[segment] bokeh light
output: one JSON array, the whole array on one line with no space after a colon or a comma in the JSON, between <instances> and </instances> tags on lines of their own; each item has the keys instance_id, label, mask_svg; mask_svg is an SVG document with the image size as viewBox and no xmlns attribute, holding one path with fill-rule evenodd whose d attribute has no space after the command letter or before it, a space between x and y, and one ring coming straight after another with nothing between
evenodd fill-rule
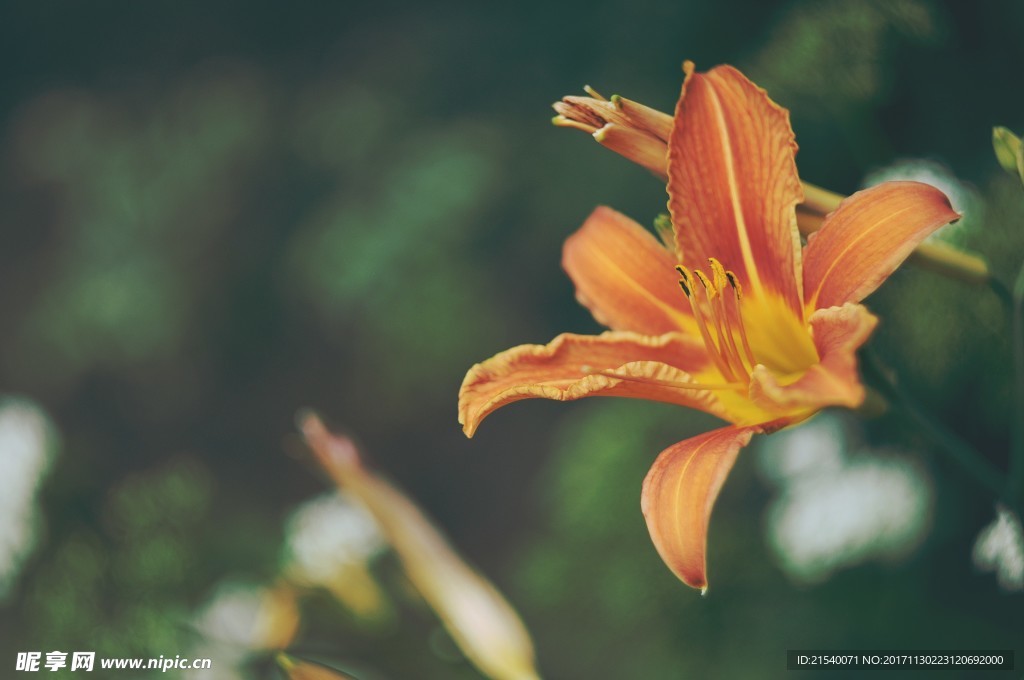
<instances>
[{"instance_id":1,"label":"bokeh light","mask_svg":"<svg viewBox=\"0 0 1024 680\"><path fill-rule=\"evenodd\" d=\"M15 584L19 571L38 541L41 521L38 515L37 494L52 464L56 445L52 438L52 427L46 415L33 403L23 399L0 397L0 466L3 470L0 480L0 517L5 518L0 524L0 601L4 598Z\"/></svg>"},{"instance_id":2,"label":"bokeh light","mask_svg":"<svg viewBox=\"0 0 1024 680\"><path fill-rule=\"evenodd\" d=\"M1024 591L1024 531L1019 517L1004 507L998 507L995 519L978 535L973 552L973 562L978 569L987 572L994 572L1000 587L1007 591Z\"/></svg>"},{"instance_id":3,"label":"bokeh light","mask_svg":"<svg viewBox=\"0 0 1024 680\"><path fill-rule=\"evenodd\" d=\"M780 565L796 581L806 583L820 582L837 570L871 560L892 560L908 557L921 542L930 526L934 493L931 482L920 464L908 455L862 448L848 433L856 425L827 412L808 423L766 438L760 447L760 465L778 489L777 496L767 508L767 536Z\"/></svg>"}]
</instances>

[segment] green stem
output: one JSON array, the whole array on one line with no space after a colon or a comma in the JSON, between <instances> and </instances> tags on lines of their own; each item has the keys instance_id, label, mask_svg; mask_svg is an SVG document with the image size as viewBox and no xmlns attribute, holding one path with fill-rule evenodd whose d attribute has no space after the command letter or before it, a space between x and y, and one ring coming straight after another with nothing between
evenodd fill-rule
<instances>
[{"instance_id":1,"label":"green stem","mask_svg":"<svg viewBox=\"0 0 1024 680\"><path fill-rule=\"evenodd\" d=\"M1022 265L1017 277L1012 293L1012 349L1015 379L1014 386L1013 404L1015 411L1011 416L1012 431L1011 436L1011 451L1009 467L1009 478L1010 494L1018 503L1024 500L1024 265Z\"/></svg>"},{"instance_id":2,"label":"green stem","mask_svg":"<svg viewBox=\"0 0 1024 680\"><path fill-rule=\"evenodd\" d=\"M868 349L863 352L865 368L875 375L881 385L880 391L889 399L891 404L902 411L924 436L930 440L978 483L998 499L1004 502L1020 515L1020 508L1017 498L1011 492L999 470L969 444L933 417L899 386L891 372L872 350Z\"/></svg>"}]
</instances>

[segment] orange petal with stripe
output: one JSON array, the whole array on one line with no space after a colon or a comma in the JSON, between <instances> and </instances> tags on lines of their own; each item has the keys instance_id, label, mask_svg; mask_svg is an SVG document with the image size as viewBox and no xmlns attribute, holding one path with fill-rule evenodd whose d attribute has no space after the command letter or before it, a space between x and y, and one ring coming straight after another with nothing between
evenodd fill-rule
<instances>
[{"instance_id":1,"label":"orange petal with stripe","mask_svg":"<svg viewBox=\"0 0 1024 680\"><path fill-rule=\"evenodd\" d=\"M856 352L869 338L879 320L862 305L849 303L842 306L816 310L808 321L820 361L812 366L794 383L781 385L774 375L763 366L756 367L752 374L749 394L751 401L768 411L792 412L806 409L808 416L815 411L830 406L859 407L864 399L865 391L858 374Z\"/></svg>"},{"instance_id":2,"label":"orange petal with stripe","mask_svg":"<svg viewBox=\"0 0 1024 680\"><path fill-rule=\"evenodd\" d=\"M657 335L682 329L696 331L696 326L684 296L677 283L676 259L651 233L629 218L607 207L599 207L566 242L563 249L562 265L576 286L577 299L590 310L598 322L612 329L632 331L646 335Z\"/></svg>"},{"instance_id":3,"label":"orange petal with stripe","mask_svg":"<svg viewBox=\"0 0 1024 680\"><path fill-rule=\"evenodd\" d=\"M614 396L638 398L673 403L720 415L718 401L710 391L669 385L684 385L694 382L690 374L705 368L711 363L702 342L679 333L653 337L626 332L610 331L597 336L562 334L547 345L524 345L507 350L471 368L464 380L459 397L459 420L468 436L472 436L481 421L501 406L524 399L535 398L570 401L590 396ZM598 372L621 374L623 378L609 377Z\"/></svg>"},{"instance_id":4,"label":"orange petal with stripe","mask_svg":"<svg viewBox=\"0 0 1024 680\"><path fill-rule=\"evenodd\" d=\"M778 424L745 427L729 426L696 436L668 447L658 457L643 482L641 506L651 537L659 554L668 567L686 584L703 591L707 589L706 566L707 534L712 508L741 448L748 444L753 434L778 428Z\"/></svg>"},{"instance_id":5,"label":"orange petal with stripe","mask_svg":"<svg viewBox=\"0 0 1024 680\"><path fill-rule=\"evenodd\" d=\"M800 270L800 242L794 207L804 199L795 163L796 146L787 111L770 100L766 93L731 66L719 66L704 74L694 73L692 64L686 63L687 76L675 114L675 123L669 143L669 206L683 263L694 269L705 269L711 256L736 273L744 287L754 295L765 292L782 298L797 315L803 315Z\"/></svg>"},{"instance_id":6,"label":"orange petal with stripe","mask_svg":"<svg viewBox=\"0 0 1024 680\"><path fill-rule=\"evenodd\" d=\"M805 298L810 309L830 307L860 301L876 290L927 236L942 226L959 219L960 215L953 210L946 195L931 185L918 182L896 181L884 183L856 193L843 201L837 209L826 218L820 230L811 236L804 251L804 280Z\"/></svg>"}]
</instances>

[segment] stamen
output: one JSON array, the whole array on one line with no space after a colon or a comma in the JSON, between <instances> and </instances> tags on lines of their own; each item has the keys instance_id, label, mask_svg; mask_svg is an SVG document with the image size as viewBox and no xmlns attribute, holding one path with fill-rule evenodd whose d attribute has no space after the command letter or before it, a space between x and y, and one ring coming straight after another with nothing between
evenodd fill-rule
<instances>
[{"instance_id":1,"label":"stamen","mask_svg":"<svg viewBox=\"0 0 1024 680\"><path fill-rule=\"evenodd\" d=\"M742 299L742 288L735 274L731 271L725 271L726 277L734 291L733 301L730 306L731 316L735 317L736 325L739 329L741 340L745 354L745 357L749 364L749 370L752 371L757 362L750 346L743 321L740 303Z\"/></svg>"},{"instance_id":2,"label":"stamen","mask_svg":"<svg viewBox=\"0 0 1024 680\"><path fill-rule=\"evenodd\" d=\"M724 291L727 281L727 275L725 269L717 259L712 257L708 259L711 269L715 285L719 290Z\"/></svg>"},{"instance_id":3,"label":"stamen","mask_svg":"<svg viewBox=\"0 0 1024 680\"><path fill-rule=\"evenodd\" d=\"M746 387L746 383L704 384L693 382L688 382L674 381L622 374L608 370L594 371L586 371L589 375L600 375L625 381L656 385L666 387L680 389L712 390L719 389L734 389Z\"/></svg>"},{"instance_id":4,"label":"stamen","mask_svg":"<svg viewBox=\"0 0 1024 680\"><path fill-rule=\"evenodd\" d=\"M731 286L736 292L738 298L741 294L741 288L735 274L731 270L727 270L725 274L728 281Z\"/></svg>"},{"instance_id":5,"label":"stamen","mask_svg":"<svg viewBox=\"0 0 1024 680\"><path fill-rule=\"evenodd\" d=\"M710 280L699 270L693 273L701 281L708 295L709 311L714 320L718 348L724 362L736 377L749 378L749 372L742 359L734 338L729 316L725 307L724 290L727 283L724 267L714 258L709 258L714 279Z\"/></svg>"},{"instance_id":6,"label":"stamen","mask_svg":"<svg viewBox=\"0 0 1024 680\"><path fill-rule=\"evenodd\" d=\"M591 97L598 100L603 101L607 101L606 98L601 95L593 88L589 85L584 85L583 90Z\"/></svg>"},{"instance_id":7,"label":"stamen","mask_svg":"<svg viewBox=\"0 0 1024 680\"><path fill-rule=\"evenodd\" d=\"M685 267L678 264L676 268L682 277L680 283L689 302L705 345L717 368L728 381L734 381L738 379L724 359L720 348L709 332L704 317L704 313L696 297L692 281L693 276L698 277L705 290L705 297L710 305L707 287L711 284L699 270L692 273ZM709 307L708 313L714 313Z\"/></svg>"},{"instance_id":8,"label":"stamen","mask_svg":"<svg viewBox=\"0 0 1024 680\"><path fill-rule=\"evenodd\" d=\"M720 294L714 297L716 322L721 340L720 345L725 351L725 359L736 372L748 378L751 367L746 367L737 346L731 317L727 310L725 289L730 283L725 269L716 258L708 258L713 277L714 285Z\"/></svg>"},{"instance_id":9,"label":"stamen","mask_svg":"<svg viewBox=\"0 0 1024 680\"><path fill-rule=\"evenodd\" d=\"M710 277L701 270L691 270L683 265L677 265L676 269L680 275L679 284L687 298L708 354L727 383L722 386L713 386L708 389L729 389L746 386L757 363L746 332L742 311L742 288L735 273L726 269L717 258L708 258Z\"/></svg>"},{"instance_id":10,"label":"stamen","mask_svg":"<svg viewBox=\"0 0 1024 680\"><path fill-rule=\"evenodd\" d=\"M713 299L717 296L718 292L714 285L711 282L700 270L696 270L692 273L699 279L708 295L709 299Z\"/></svg>"},{"instance_id":11,"label":"stamen","mask_svg":"<svg viewBox=\"0 0 1024 680\"><path fill-rule=\"evenodd\" d=\"M679 272L681 278L678 282L689 302L689 300L692 295L692 281L690 277L689 271L685 269L682 265L676 265L675 269Z\"/></svg>"}]
</instances>

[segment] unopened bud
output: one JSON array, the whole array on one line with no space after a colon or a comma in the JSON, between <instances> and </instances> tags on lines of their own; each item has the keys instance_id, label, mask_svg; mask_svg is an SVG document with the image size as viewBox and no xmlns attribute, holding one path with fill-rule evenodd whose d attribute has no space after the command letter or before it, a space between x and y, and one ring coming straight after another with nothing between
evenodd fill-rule
<instances>
[{"instance_id":1,"label":"unopened bud","mask_svg":"<svg viewBox=\"0 0 1024 680\"><path fill-rule=\"evenodd\" d=\"M998 126L993 128L992 138L994 150L999 163L1007 172L1018 175L1024 183L1024 148L1019 137L1005 127Z\"/></svg>"}]
</instances>

